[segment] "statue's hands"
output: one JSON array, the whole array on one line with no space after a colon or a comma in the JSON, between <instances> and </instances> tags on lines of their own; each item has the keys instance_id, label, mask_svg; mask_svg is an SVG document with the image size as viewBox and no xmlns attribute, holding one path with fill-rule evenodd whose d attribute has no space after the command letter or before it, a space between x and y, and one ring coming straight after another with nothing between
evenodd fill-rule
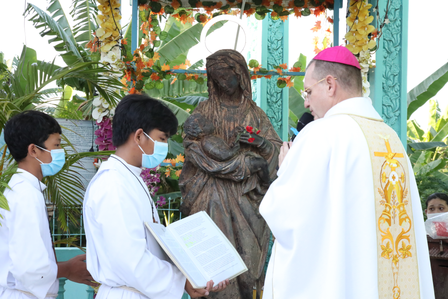
<instances>
[{"instance_id":1,"label":"statue's hands","mask_svg":"<svg viewBox=\"0 0 448 299\"><path fill-rule=\"evenodd\" d=\"M243 133L240 138L239 140L240 142L255 146L259 147L260 146L265 142L265 138L262 137L256 134ZM251 139L252 138L254 139Z\"/></svg>"}]
</instances>

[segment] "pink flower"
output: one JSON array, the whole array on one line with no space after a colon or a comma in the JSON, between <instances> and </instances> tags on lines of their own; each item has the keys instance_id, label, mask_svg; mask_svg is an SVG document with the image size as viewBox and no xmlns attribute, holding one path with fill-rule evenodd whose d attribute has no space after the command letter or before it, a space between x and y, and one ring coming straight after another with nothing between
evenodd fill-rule
<instances>
[{"instance_id":1,"label":"pink flower","mask_svg":"<svg viewBox=\"0 0 448 299\"><path fill-rule=\"evenodd\" d=\"M160 196L156 203L157 208L164 206L167 203L165 197L161 196Z\"/></svg>"}]
</instances>

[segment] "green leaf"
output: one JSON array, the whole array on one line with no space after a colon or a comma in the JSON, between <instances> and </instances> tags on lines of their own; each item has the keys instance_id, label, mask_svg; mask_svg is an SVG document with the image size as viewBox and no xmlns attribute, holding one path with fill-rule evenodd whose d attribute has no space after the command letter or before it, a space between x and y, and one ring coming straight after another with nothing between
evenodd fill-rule
<instances>
[{"instance_id":1,"label":"green leaf","mask_svg":"<svg viewBox=\"0 0 448 299\"><path fill-rule=\"evenodd\" d=\"M93 34L98 26L96 22L96 17L98 14L98 9L96 5L96 1L92 0L73 0L72 4L73 8L70 14L75 22L73 29L73 34L76 41L79 44L83 47L91 40L94 38Z\"/></svg>"},{"instance_id":2,"label":"green leaf","mask_svg":"<svg viewBox=\"0 0 448 299\"><path fill-rule=\"evenodd\" d=\"M416 143L408 143L408 146L412 147L413 149L417 151L424 150L428 150L433 149L439 147L446 147L447 145L443 142L418 142Z\"/></svg>"},{"instance_id":3,"label":"green leaf","mask_svg":"<svg viewBox=\"0 0 448 299\"><path fill-rule=\"evenodd\" d=\"M304 88L303 82L304 78L304 76L296 76L294 80L294 88L300 93ZM304 68L306 66L307 58L306 56L301 53L298 60L296 63L300 63L301 66L298 67ZM296 64L294 64L294 67L296 67ZM304 71L304 69L301 70Z\"/></svg>"},{"instance_id":4,"label":"green leaf","mask_svg":"<svg viewBox=\"0 0 448 299\"><path fill-rule=\"evenodd\" d=\"M79 61L84 61L84 59L77 44L75 43L73 35L70 35L71 31L67 32L62 26L49 15L38 7L32 4L29 4L25 12L31 15L30 21L32 21L36 29L43 28L40 34L43 37L47 35L56 36L48 41L50 44L54 44L55 51L62 52L61 56L67 65L71 65ZM65 25L65 22L62 22L62 25Z\"/></svg>"},{"instance_id":5,"label":"green leaf","mask_svg":"<svg viewBox=\"0 0 448 299\"><path fill-rule=\"evenodd\" d=\"M178 125L181 126L186 120L190 115L188 112L174 104L168 101L162 99L159 101L161 101L173 112L176 117L178 121Z\"/></svg>"},{"instance_id":6,"label":"green leaf","mask_svg":"<svg viewBox=\"0 0 448 299\"><path fill-rule=\"evenodd\" d=\"M416 171L416 175L426 175L430 173L431 171L436 170L438 169L436 169L442 162L443 161L439 159L431 162L425 165L424 165L417 170L419 171ZM415 172L415 169L414 170Z\"/></svg>"},{"instance_id":7,"label":"green leaf","mask_svg":"<svg viewBox=\"0 0 448 299\"><path fill-rule=\"evenodd\" d=\"M407 130L408 136L412 138L413 139L421 141L423 140L424 133L425 133L420 127L415 120L408 120L407 123Z\"/></svg>"},{"instance_id":8,"label":"green leaf","mask_svg":"<svg viewBox=\"0 0 448 299\"><path fill-rule=\"evenodd\" d=\"M445 126L442 127L432 139L431 141L434 142L439 142L445 139L448 135L448 123L446 123Z\"/></svg>"},{"instance_id":9,"label":"green leaf","mask_svg":"<svg viewBox=\"0 0 448 299\"><path fill-rule=\"evenodd\" d=\"M289 88L289 108L297 117L301 117L305 112L309 112L309 110L304 107L304 101L299 92L293 87Z\"/></svg>"},{"instance_id":10,"label":"green leaf","mask_svg":"<svg viewBox=\"0 0 448 299\"><path fill-rule=\"evenodd\" d=\"M179 55L187 53L189 49L199 43L200 36L203 28L202 24L199 23L183 31L178 35L173 38L168 42L161 46L158 50L160 56L169 61L176 59ZM207 36L215 30L222 27L226 21L222 21L214 24L210 29L207 34Z\"/></svg>"},{"instance_id":11,"label":"green leaf","mask_svg":"<svg viewBox=\"0 0 448 299\"><path fill-rule=\"evenodd\" d=\"M436 71L410 91L407 96L407 100L408 112L407 114L408 120L413 113L441 90L445 85L448 81L448 63L446 63Z\"/></svg>"}]
</instances>

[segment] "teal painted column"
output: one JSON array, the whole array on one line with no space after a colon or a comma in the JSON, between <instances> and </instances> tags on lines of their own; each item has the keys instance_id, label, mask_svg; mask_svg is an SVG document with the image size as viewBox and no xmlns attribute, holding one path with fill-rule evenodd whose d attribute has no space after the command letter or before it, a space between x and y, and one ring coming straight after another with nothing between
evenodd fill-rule
<instances>
[{"instance_id":1,"label":"teal painted column","mask_svg":"<svg viewBox=\"0 0 448 299\"><path fill-rule=\"evenodd\" d=\"M262 77L258 90L257 103L266 113L275 129L282 140L287 140L288 136L289 96L288 88L281 89L277 87L277 80L278 76L274 76L269 80ZM289 31L289 21L274 20L268 15L262 22L262 57L261 62L262 66L270 70L279 65L284 63L288 63L289 47L288 41Z\"/></svg>"},{"instance_id":2,"label":"teal painted column","mask_svg":"<svg viewBox=\"0 0 448 299\"><path fill-rule=\"evenodd\" d=\"M407 143L407 80L407 67L408 25L408 14L409 4L407 0L390 0L388 15L389 23L383 27L383 34L380 39L379 47L376 53L376 69L370 74L371 90L371 97L374 103L375 108L382 116L386 123L396 131L405 147ZM383 19L386 11L387 0L379 0L379 8L380 18Z\"/></svg>"},{"instance_id":3,"label":"teal painted column","mask_svg":"<svg viewBox=\"0 0 448 299\"><path fill-rule=\"evenodd\" d=\"M64 288L67 279L65 278L59 278L59 286L58 295L57 299L64 299L65 287Z\"/></svg>"}]
</instances>

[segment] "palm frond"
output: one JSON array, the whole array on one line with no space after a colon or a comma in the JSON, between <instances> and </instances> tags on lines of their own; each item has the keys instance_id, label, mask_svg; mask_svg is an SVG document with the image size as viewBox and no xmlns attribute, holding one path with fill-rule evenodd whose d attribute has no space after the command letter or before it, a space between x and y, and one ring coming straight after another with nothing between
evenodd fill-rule
<instances>
[{"instance_id":1,"label":"palm frond","mask_svg":"<svg viewBox=\"0 0 448 299\"><path fill-rule=\"evenodd\" d=\"M59 0L49 0L47 11L51 13L51 17L55 20L64 31L69 38L74 42L76 42L75 37L74 39L74 34L69 23L66 15Z\"/></svg>"},{"instance_id":2,"label":"palm frond","mask_svg":"<svg viewBox=\"0 0 448 299\"><path fill-rule=\"evenodd\" d=\"M96 22L96 17L98 14L98 9L95 1L91 0L73 0L73 8L70 13L72 17L76 22L74 25L73 30L76 41L79 44L83 47L93 38L93 32L98 26Z\"/></svg>"},{"instance_id":3,"label":"palm frond","mask_svg":"<svg viewBox=\"0 0 448 299\"><path fill-rule=\"evenodd\" d=\"M61 56L67 65L71 65L77 62L85 60L81 52L81 48L76 43L72 33L70 37L71 30L70 29L69 34L66 32L65 23L62 16L57 20L61 20L61 24L40 8L32 4L29 4L25 12L26 14L30 15L30 20L37 29L43 28L40 33L41 37L48 36L55 36L48 42L53 45L56 51L61 52ZM59 15L58 10L55 9L55 15ZM56 4L56 1L52 2Z\"/></svg>"}]
</instances>

